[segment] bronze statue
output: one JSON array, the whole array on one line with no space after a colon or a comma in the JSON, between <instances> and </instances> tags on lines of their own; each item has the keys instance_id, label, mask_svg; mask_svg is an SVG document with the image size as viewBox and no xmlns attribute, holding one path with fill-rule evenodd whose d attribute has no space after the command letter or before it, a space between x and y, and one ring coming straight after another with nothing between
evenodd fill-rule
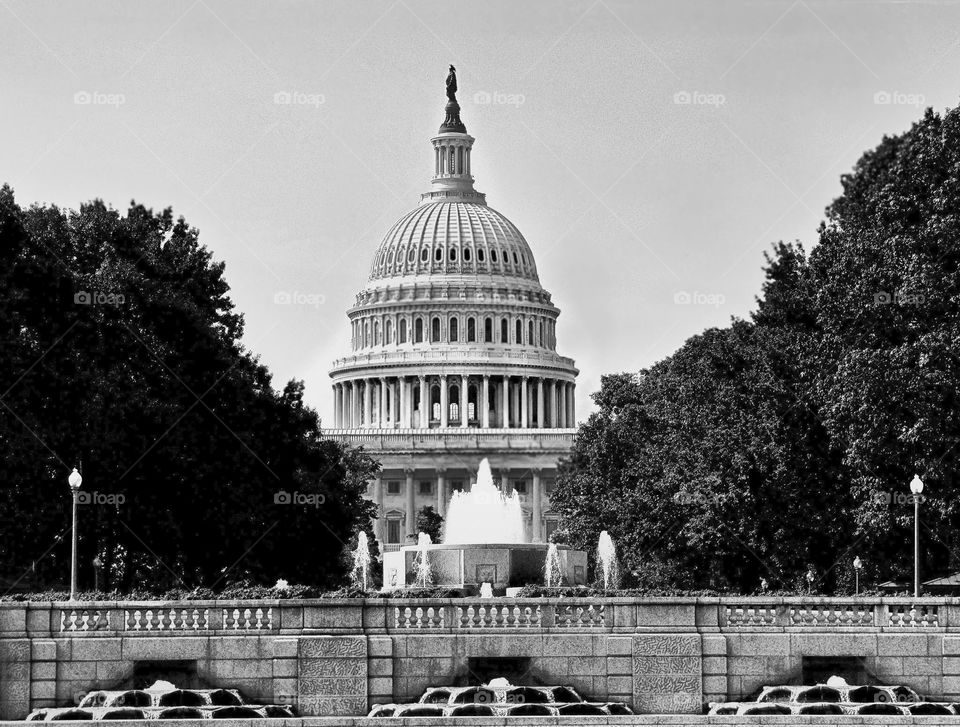
<instances>
[{"instance_id":1,"label":"bronze statue","mask_svg":"<svg viewBox=\"0 0 960 727\"><path fill-rule=\"evenodd\" d=\"M446 79L446 93L449 101L456 102L457 83L456 76L456 70L454 66L450 64L449 69L449 73Z\"/></svg>"}]
</instances>

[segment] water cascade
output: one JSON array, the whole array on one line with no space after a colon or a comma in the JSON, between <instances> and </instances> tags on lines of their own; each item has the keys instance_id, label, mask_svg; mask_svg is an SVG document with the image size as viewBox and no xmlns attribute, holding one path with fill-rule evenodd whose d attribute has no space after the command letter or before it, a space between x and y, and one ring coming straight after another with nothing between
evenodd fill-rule
<instances>
[{"instance_id":1,"label":"water cascade","mask_svg":"<svg viewBox=\"0 0 960 727\"><path fill-rule=\"evenodd\" d=\"M615 589L619 587L619 567L614 543L608 532L605 530L600 533L598 543L597 554L598 562L601 567L603 578L603 586L604 590Z\"/></svg>"},{"instance_id":2,"label":"water cascade","mask_svg":"<svg viewBox=\"0 0 960 727\"><path fill-rule=\"evenodd\" d=\"M555 543L549 543L547 551L544 570L545 582L546 587L550 588L561 586L563 581L563 569L558 549Z\"/></svg>"}]
</instances>

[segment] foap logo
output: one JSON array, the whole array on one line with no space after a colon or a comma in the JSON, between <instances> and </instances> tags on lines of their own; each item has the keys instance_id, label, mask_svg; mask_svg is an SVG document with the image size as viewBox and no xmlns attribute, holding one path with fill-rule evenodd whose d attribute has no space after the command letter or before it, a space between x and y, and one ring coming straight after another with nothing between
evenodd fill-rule
<instances>
[{"instance_id":1,"label":"foap logo","mask_svg":"<svg viewBox=\"0 0 960 727\"><path fill-rule=\"evenodd\" d=\"M106 305L119 306L125 304L125 296L121 293L117 293L101 291L79 291L74 294L74 303L80 305Z\"/></svg>"},{"instance_id":2,"label":"foap logo","mask_svg":"<svg viewBox=\"0 0 960 727\"><path fill-rule=\"evenodd\" d=\"M926 302L926 298L923 294L909 293L900 291L893 294L884 291L880 291L874 294L874 303L878 305L886 305L890 304L903 305L921 305Z\"/></svg>"},{"instance_id":3,"label":"foap logo","mask_svg":"<svg viewBox=\"0 0 960 727\"><path fill-rule=\"evenodd\" d=\"M306 306L318 308L325 303L325 295L314 293L305 293L297 291L277 291L274 296L274 304L281 305L291 305Z\"/></svg>"},{"instance_id":4,"label":"foap logo","mask_svg":"<svg viewBox=\"0 0 960 727\"><path fill-rule=\"evenodd\" d=\"M902 505L914 505L916 502L923 503L925 499L923 495L914 495L913 493L901 492L890 492L880 491L873 494L871 498L875 503L883 506Z\"/></svg>"},{"instance_id":5,"label":"foap logo","mask_svg":"<svg viewBox=\"0 0 960 727\"><path fill-rule=\"evenodd\" d=\"M309 93L293 90L295 91L278 91L273 96L273 102L277 105L304 106L310 106L317 108L326 103L325 95L317 93Z\"/></svg>"},{"instance_id":6,"label":"foap logo","mask_svg":"<svg viewBox=\"0 0 960 727\"><path fill-rule=\"evenodd\" d=\"M725 105L726 101L725 95L717 93L709 93L697 91L688 91L682 90L677 92L673 96L673 101L675 105L707 106L719 107Z\"/></svg>"},{"instance_id":7,"label":"foap logo","mask_svg":"<svg viewBox=\"0 0 960 727\"><path fill-rule=\"evenodd\" d=\"M80 90L73 95L73 101L75 105L90 106L107 106L117 108L126 103L125 95L120 93L106 93L95 91Z\"/></svg>"},{"instance_id":8,"label":"foap logo","mask_svg":"<svg viewBox=\"0 0 960 727\"><path fill-rule=\"evenodd\" d=\"M103 493L96 491L81 491L77 493L77 505L83 505L106 506L120 506L125 504L126 498L122 493Z\"/></svg>"},{"instance_id":9,"label":"foap logo","mask_svg":"<svg viewBox=\"0 0 960 727\"><path fill-rule=\"evenodd\" d=\"M274 503L280 505L311 506L319 508L327 500L323 494L305 493L297 491L289 492L282 490L274 493Z\"/></svg>"},{"instance_id":10,"label":"foap logo","mask_svg":"<svg viewBox=\"0 0 960 727\"><path fill-rule=\"evenodd\" d=\"M473 103L479 105L504 105L518 107L525 103L525 95L518 93L508 93L500 91L479 91L473 94Z\"/></svg>"},{"instance_id":11,"label":"foap logo","mask_svg":"<svg viewBox=\"0 0 960 727\"><path fill-rule=\"evenodd\" d=\"M879 91L874 94L873 99L875 105L886 105L909 106L916 108L920 108L926 105L925 95L921 94L916 94L904 93L897 91Z\"/></svg>"},{"instance_id":12,"label":"foap logo","mask_svg":"<svg viewBox=\"0 0 960 727\"><path fill-rule=\"evenodd\" d=\"M725 304L725 295L718 293L708 293L697 291L690 292L686 291L677 291L673 297L674 303L678 305L700 305L711 306L717 308Z\"/></svg>"}]
</instances>

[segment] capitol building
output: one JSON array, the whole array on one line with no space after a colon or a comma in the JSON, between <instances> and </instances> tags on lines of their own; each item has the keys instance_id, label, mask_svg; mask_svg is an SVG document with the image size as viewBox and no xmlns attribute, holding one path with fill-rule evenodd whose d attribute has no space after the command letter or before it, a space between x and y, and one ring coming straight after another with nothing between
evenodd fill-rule
<instances>
[{"instance_id":1,"label":"capitol building","mask_svg":"<svg viewBox=\"0 0 960 727\"><path fill-rule=\"evenodd\" d=\"M487 457L504 493L519 493L529 541L546 541L558 521L549 506L559 458L570 452L575 431L574 391L577 371L573 360L557 353L556 321L560 312L540 283L533 252L512 221L487 205L484 193L476 191L470 165L474 140L466 131L456 98L456 76L451 66L444 122L433 139L433 177L419 204L391 227L373 256L368 282L347 313L352 328L350 354L333 363L334 425L323 434L363 448L383 466L367 492L380 508L375 530L382 550L389 551L415 540L417 511L428 504L443 516L453 491L470 489L481 459Z\"/></svg>"}]
</instances>

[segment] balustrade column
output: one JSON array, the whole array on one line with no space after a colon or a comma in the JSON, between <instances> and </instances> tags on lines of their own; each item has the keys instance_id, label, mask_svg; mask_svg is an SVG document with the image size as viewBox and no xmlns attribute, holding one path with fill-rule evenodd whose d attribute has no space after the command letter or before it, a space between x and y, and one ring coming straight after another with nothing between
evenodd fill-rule
<instances>
[{"instance_id":1,"label":"balustrade column","mask_svg":"<svg viewBox=\"0 0 960 727\"><path fill-rule=\"evenodd\" d=\"M489 405L489 394L490 376L484 373L482 381L482 407L480 412L482 428L487 429L490 427Z\"/></svg>"},{"instance_id":2,"label":"balustrade column","mask_svg":"<svg viewBox=\"0 0 960 727\"><path fill-rule=\"evenodd\" d=\"M419 424L421 429L425 429L429 428L429 418L430 414L429 409L428 394L426 381L426 377L421 375L419 378L420 400L420 419Z\"/></svg>"},{"instance_id":3,"label":"balustrade column","mask_svg":"<svg viewBox=\"0 0 960 727\"><path fill-rule=\"evenodd\" d=\"M544 399L544 392L543 379L538 377L537 384L537 428L545 428L544 416L545 414Z\"/></svg>"},{"instance_id":4,"label":"balustrade column","mask_svg":"<svg viewBox=\"0 0 960 727\"><path fill-rule=\"evenodd\" d=\"M501 388L501 427L506 429L510 428L509 395L509 377L505 375L502 379Z\"/></svg>"},{"instance_id":5,"label":"balustrade column","mask_svg":"<svg viewBox=\"0 0 960 727\"><path fill-rule=\"evenodd\" d=\"M363 398L362 426L368 428L372 427L372 419L371 415L372 407L372 378L364 378L363 383L364 391Z\"/></svg>"},{"instance_id":6,"label":"balustrade column","mask_svg":"<svg viewBox=\"0 0 960 727\"><path fill-rule=\"evenodd\" d=\"M405 494L406 498L405 517L405 525L407 534L413 534L416 538L416 514L414 484L414 471L411 467L404 470L405 474Z\"/></svg>"},{"instance_id":7,"label":"balustrade column","mask_svg":"<svg viewBox=\"0 0 960 727\"><path fill-rule=\"evenodd\" d=\"M441 468L436 469L437 479L436 510L441 517L446 517L446 485L445 470Z\"/></svg>"},{"instance_id":8,"label":"balustrade column","mask_svg":"<svg viewBox=\"0 0 960 727\"><path fill-rule=\"evenodd\" d=\"M441 373L440 378L440 428L447 428L449 425L449 392L448 388L447 375Z\"/></svg>"},{"instance_id":9,"label":"balustrade column","mask_svg":"<svg viewBox=\"0 0 960 727\"><path fill-rule=\"evenodd\" d=\"M531 538L532 542L543 542L542 517L543 511L541 469L533 469L532 474L532 527Z\"/></svg>"},{"instance_id":10,"label":"balustrade column","mask_svg":"<svg viewBox=\"0 0 960 727\"><path fill-rule=\"evenodd\" d=\"M461 400L460 404L461 414L461 428L467 428L469 424L469 409L469 378L467 374L461 374Z\"/></svg>"}]
</instances>

